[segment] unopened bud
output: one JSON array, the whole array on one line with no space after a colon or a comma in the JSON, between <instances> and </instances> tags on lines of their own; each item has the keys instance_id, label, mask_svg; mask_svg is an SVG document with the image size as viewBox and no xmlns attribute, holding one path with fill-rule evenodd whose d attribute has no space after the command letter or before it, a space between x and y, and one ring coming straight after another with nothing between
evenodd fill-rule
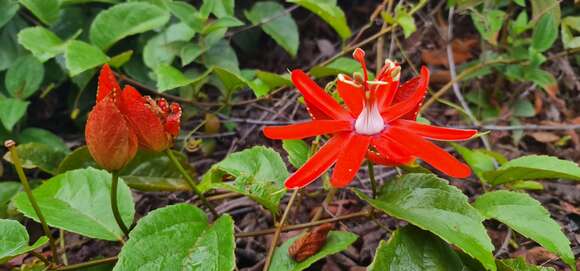
<instances>
[{"instance_id":1,"label":"unopened bud","mask_svg":"<svg viewBox=\"0 0 580 271\"><path fill-rule=\"evenodd\" d=\"M7 140L4 142L4 146L9 149L10 149L16 146L16 142L13 140Z\"/></svg>"}]
</instances>

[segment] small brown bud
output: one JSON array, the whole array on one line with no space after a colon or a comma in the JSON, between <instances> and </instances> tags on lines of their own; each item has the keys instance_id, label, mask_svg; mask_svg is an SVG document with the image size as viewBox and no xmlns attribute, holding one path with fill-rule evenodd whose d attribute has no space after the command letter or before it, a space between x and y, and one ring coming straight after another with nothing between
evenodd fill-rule
<instances>
[{"instance_id":1,"label":"small brown bud","mask_svg":"<svg viewBox=\"0 0 580 271\"><path fill-rule=\"evenodd\" d=\"M14 147L16 146L16 142L13 140L7 140L4 142L4 146L9 149Z\"/></svg>"},{"instance_id":2,"label":"small brown bud","mask_svg":"<svg viewBox=\"0 0 580 271\"><path fill-rule=\"evenodd\" d=\"M311 256L317 253L324 245L326 241L329 231L333 228L333 224L327 223L319 226L312 231L307 233L297 240L289 247L288 252L291 257L297 262L301 262L305 260Z\"/></svg>"}]
</instances>

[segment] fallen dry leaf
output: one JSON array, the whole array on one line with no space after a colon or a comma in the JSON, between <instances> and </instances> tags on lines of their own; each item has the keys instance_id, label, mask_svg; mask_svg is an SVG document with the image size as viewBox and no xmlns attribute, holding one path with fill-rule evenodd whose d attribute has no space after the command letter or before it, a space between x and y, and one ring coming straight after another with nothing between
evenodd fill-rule
<instances>
[{"instance_id":1,"label":"fallen dry leaf","mask_svg":"<svg viewBox=\"0 0 580 271\"><path fill-rule=\"evenodd\" d=\"M550 143L558 141L560 138L560 136L550 132L545 132L541 131L543 132L535 132L530 134L536 141L544 143Z\"/></svg>"},{"instance_id":2,"label":"fallen dry leaf","mask_svg":"<svg viewBox=\"0 0 580 271\"><path fill-rule=\"evenodd\" d=\"M326 241L328 233L333 227L333 224L327 223L319 226L310 232L308 232L300 238L295 241L288 249L288 255L298 262L301 262L313 255L317 253L324 245Z\"/></svg>"},{"instance_id":3,"label":"fallen dry leaf","mask_svg":"<svg viewBox=\"0 0 580 271\"><path fill-rule=\"evenodd\" d=\"M530 249L527 249L523 248L515 252L513 256L517 257L518 256L524 256L525 259L528 263L537 265L558 258L556 255L548 251L545 248L537 246L539 247L534 247Z\"/></svg>"},{"instance_id":4,"label":"fallen dry leaf","mask_svg":"<svg viewBox=\"0 0 580 271\"><path fill-rule=\"evenodd\" d=\"M453 52L453 56L455 64L459 65L473 58L472 50L478 45L478 40L474 38L467 38L463 39L454 39L451 44ZM438 48L440 49L426 50L421 50L421 58L424 63L432 65L440 65L448 67L449 65L446 48Z\"/></svg>"}]
</instances>

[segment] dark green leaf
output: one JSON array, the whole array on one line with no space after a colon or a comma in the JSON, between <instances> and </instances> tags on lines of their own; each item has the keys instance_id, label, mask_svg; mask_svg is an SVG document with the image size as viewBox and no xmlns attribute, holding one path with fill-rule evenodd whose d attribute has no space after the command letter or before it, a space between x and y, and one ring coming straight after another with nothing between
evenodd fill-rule
<instances>
[{"instance_id":1,"label":"dark green leaf","mask_svg":"<svg viewBox=\"0 0 580 271\"><path fill-rule=\"evenodd\" d=\"M48 224L52 226L93 238L114 241L123 239L123 233L115 221L112 211L110 199L111 175L107 171L90 168L70 171L53 177L34 190L33 193ZM120 179L118 190L118 203L121 216L126 225L132 225L135 210L131 192L124 182ZM19 193L14 200L16 208L28 217L38 221L36 214L25 193Z\"/></svg>"},{"instance_id":2,"label":"dark green leaf","mask_svg":"<svg viewBox=\"0 0 580 271\"><path fill-rule=\"evenodd\" d=\"M21 188L21 184L18 182L0 182L0 218L3 218L7 217L7 211L8 205L11 200Z\"/></svg>"},{"instance_id":3,"label":"dark green leaf","mask_svg":"<svg viewBox=\"0 0 580 271\"><path fill-rule=\"evenodd\" d=\"M483 218L479 212L470 205L466 196L457 188L449 185L447 181L430 174L407 174L395 180L387 182L382 188L376 199L372 199L360 191L355 191L360 198L368 202L374 207L384 211L389 215L406 221L425 230L430 231L446 241L460 248L472 257L477 259L489 270L495 270L494 258L492 254L493 246L482 223Z\"/></svg>"},{"instance_id":4,"label":"dark green leaf","mask_svg":"<svg viewBox=\"0 0 580 271\"><path fill-rule=\"evenodd\" d=\"M272 259L272 262L269 270L276 271L298 271L305 270L314 263L326 257L347 249L350 245L356 241L358 237L354 234L349 232L335 231L331 231L328 235L324 246L315 254L301 262L297 262L288 255L288 249L300 236L293 237L284 242L281 246L277 248Z\"/></svg>"},{"instance_id":5,"label":"dark green leaf","mask_svg":"<svg viewBox=\"0 0 580 271\"><path fill-rule=\"evenodd\" d=\"M205 63L206 67L210 68L214 66L223 68L235 73L238 74L240 73L238 60L237 56L235 52L228 42L222 40L215 44L204 54L205 58Z\"/></svg>"},{"instance_id":6,"label":"dark green leaf","mask_svg":"<svg viewBox=\"0 0 580 271\"><path fill-rule=\"evenodd\" d=\"M140 220L134 230L130 233L128 242L122 249L114 271L133 270L210 270L229 271L235 269L235 257L234 222L229 215L222 216L210 226L204 212L198 208L185 204L177 204L152 211L147 216Z\"/></svg>"},{"instance_id":7,"label":"dark green leaf","mask_svg":"<svg viewBox=\"0 0 580 271\"><path fill-rule=\"evenodd\" d=\"M288 158L290 162L295 168L299 168L308 160L310 151L308 145L302 140L283 140L283 145L284 150L286 150L288 154Z\"/></svg>"},{"instance_id":8,"label":"dark green leaf","mask_svg":"<svg viewBox=\"0 0 580 271\"><path fill-rule=\"evenodd\" d=\"M6 129L6 130L11 131L15 124L25 115L29 102L22 101L17 99L7 98L4 99L0 98L0 121Z\"/></svg>"},{"instance_id":9,"label":"dark green leaf","mask_svg":"<svg viewBox=\"0 0 580 271\"><path fill-rule=\"evenodd\" d=\"M70 73L70 76L75 76L85 71L102 65L110 60L108 56L102 52L99 48L90 44L80 41L76 40L72 40L67 43L66 51L65 52L66 66Z\"/></svg>"},{"instance_id":10,"label":"dark green leaf","mask_svg":"<svg viewBox=\"0 0 580 271\"><path fill-rule=\"evenodd\" d=\"M158 80L157 85L158 91L162 92L180 87L186 86L194 82L194 80L185 76L181 71L177 69L172 66L165 64L160 64L156 70L157 80Z\"/></svg>"},{"instance_id":11,"label":"dark green leaf","mask_svg":"<svg viewBox=\"0 0 580 271\"><path fill-rule=\"evenodd\" d=\"M292 82L290 78L289 74L285 74L281 75L278 74L265 71L258 70L256 73L257 78L259 79L266 84L271 88L277 88L283 86L292 86Z\"/></svg>"},{"instance_id":12,"label":"dark green leaf","mask_svg":"<svg viewBox=\"0 0 580 271\"><path fill-rule=\"evenodd\" d=\"M168 13L158 7L147 3L136 2L132 3L124 3L115 5L108 9L99 13L95 18L90 29L90 41L105 51L118 41L128 36L141 33L161 27L167 23L170 17Z\"/></svg>"},{"instance_id":13,"label":"dark green leaf","mask_svg":"<svg viewBox=\"0 0 580 271\"><path fill-rule=\"evenodd\" d=\"M8 70L6 74L5 85L7 91L12 97L24 99L32 95L39 89L44 77L44 66L32 55L26 55L28 56L23 56L17 59Z\"/></svg>"},{"instance_id":14,"label":"dark green leaf","mask_svg":"<svg viewBox=\"0 0 580 271\"><path fill-rule=\"evenodd\" d=\"M21 4L29 10L44 23L50 25L54 23L58 20L59 16L60 8L60 0L19 0Z\"/></svg>"},{"instance_id":15,"label":"dark green leaf","mask_svg":"<svg viewBox=\"0 0 580 271\"><path fill-rule=\"evenodd\" d=\"M412 226L407 226L394 232L387 242L381 241L374 257L373 261L367 271L388 271L411 270L450 271L463 271L463 265L460 259L449 245L435 235L431 233Z\"/></svg>"},{"instance_id":16,"label":"dark green leaf","mask_svg":"<svg viewBox=\"0 0 580 271\"><path fill-rule=\"evenodd\" d=\"M1 28L12 19L13 16L18 12L19 8L19 6L17 0L0 0L0 28Z\"/></svg>"},{"instance_id":17,"label":"dark green leaf","mask_svg":"<svg viewBox=\"0 0 580 271\"><path fill-rule=\"evenodd\" d=\"M542 17L534 28L532 39L532 47L538 51L543 52L550 48L557 38L558 34L558 25L552 15L547 14Z\"/></svg>"},{"instance_id":18,"label":"dark green leaf","mask_svg":"<svg viewBox=\"0 0 580 271\"><path fill-rule=\"evenodd\" d=\"M561 230L560 225L550 217L549 212L536 200L524 193L502 190L488 192L477 198L473 205L476 208L488 219L495 219L507 225L519 233L537 242L548 250L558 255L571 267L575 266L574 255L570 247L570 242Z\"/></svg>"},{"instance_id":19,"label":"dark green leaf","mask_svg":"<svg viewBox=\"0 0 580 271\"><path fill-rule=\"evenodd\" d=\"M260 80L249 81L242 76L232 71L218 67L213 69L213 71L217 76L221 82L226 91L228 95L240 89L248 87L252 90L257 97L260 97L266 95L270 89L267 85Z\"/></svg>"},{"instance_id":20,"label":"dark green leaf","mask_svg":"<svg viewBox=\"0 0 580 271\"><path fill-rule=\"evenodd\" d=\"M185 2L179 1L169 3L169 8L172 14L174 15L191 28L197 32L201 32L203 29L204 20L195 7Z\"/></svg>"},{"instance_id":21,"label":"dark green leaf","mask_svg":"<svg viewBox=\"0 0 580 271\"><path fill-rule=\"evenodd\" d=\"M195 32L183 23L177 23L170 26L160 33L149 40L146 44L143 50L143 59L146 65L152 69L156 70L158 66L162 64L171 64L175 58L180 52L181 48L184 44L195 36Z\"/></svg>"},{"instance_id":22,"label":"dark green leaf","mask_svg":"<svg viewBox=\"0 0 580 271\"><path fill-rule=\"evenodd\" d=\"M269 1L265 1L263 2L256 2L251 10L245 12L246 17L251 21L253 25L261 25L262 30L266 33L288 52L291 56L296 56L299 45L299 35L298 28L294 20L285 10L284 6L278 3ZM276 18L272 19L273 15Z\"/></svg>"},{"instance_id":23,"label":"dark green leaf","mask_svg":"<svg viewBox=\"0 0 580 271\"><path fill-rule=\"evenodd\" d=\"M42 62L44 62L64 52L64 45L61 39L48 29L38 26L36 27L31 27L24 29L18 33L18 41L23 47L32 52L35 57Z\"/></svg>"},{"instance_id":24,"label":"dark green leaf","mask_svg":"<svg viewBox=\"0 0 580 271\"><path fill-rule=\"evenodd\" d=\"M554 157L543 155L528 155L510 161L501 166L497 171L489 172L485 173L484 176L491 184L496 185L521 180L550 179L557 179L580 180L580 167L575 163L571 161L563 160Z\"/></svg>"},{"instance_id":25,"label":"dark green leaf","mask_svg":"<svg viewBox=\"0 0 580 271\"><path fill-rule=\"evenodd\" d=\"M53 175L57 174L57 170L59 163L63 160L67 153L66 151L52 146L41 143L33 143L19 144L16 149L21 160L23 168L35 168L37 167L42 170ZM9 153L5 153L4 158L6 161L13 162Z\"/></svg>"},{"instance_id":26,"label":"dark green leaf","mask_svg":"<svg viewBox=\"0 0 580 271\"><path fill-rule=\"evenodd\" d=\"M347 39L351 35L351 31L348 26L344 12L336 5L336 1L305 0L288 0L287 2L295 3L309 10L314 13L320 17L330 25L339 35L343 41Z\"/></svg>"},{"instance_id":27,"label":"dark green leaf","mask_svg":"<svg viewBox=\"0 0 580 271\"><path fill-rule=\"evenodd\" d=\"M29 245L29 237L25 227L18 222L19 221L4 219L0 219L0 264L3 263L11 258L36 249L47 243L48 238L44 236L38 239L33 245Z\"/></svg>"},{"instance_id":28,"label":"dark green leaf","mask_svg":"<svg viewBox=\"0 0 580 271\"><path fill-rule=\"evenodd\" d=\"M17 37L17 33L28 25L18 16L16 16L4 26L5 27L0 28L0 44L3 44L0 47L0 71L6 70L20 57L25 53L21 46L18 46Z\"/></svg>"}]
</instances>

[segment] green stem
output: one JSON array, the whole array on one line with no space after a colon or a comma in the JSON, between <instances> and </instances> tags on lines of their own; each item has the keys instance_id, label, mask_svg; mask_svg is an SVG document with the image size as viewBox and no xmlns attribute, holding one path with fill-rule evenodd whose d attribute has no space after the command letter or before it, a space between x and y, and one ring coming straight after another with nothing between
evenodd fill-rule
<instances>
[{"instance_id":1,"label":"green stem","mask_svg":"<svg viewBox=\"0 0 580 271\"><path fill-rule=\"evenodd\" d=\"M285 224L290 210L293 204L298 193L299 189L295 189L292 194L286 207L282 217L278 224L276 226L276 230L272 239L266 260L264 266L263 271L268 271L279 239L280 235Z\"/></svg>"},{"instance_id":2,"label":"green stem","mask_svg":"<svg viewBox=\"0 0 580 271\"><path fill-rule=\"evenodd\" d=\"M23 170L21 162L16 149L16 144L13 140L8 140L4 143L6 148L8 148L11 156L12 162L16 170L18 176L26 193L29 200L42 226L44 234L48 237L49 241L49 245L51 250L52 256L52 261L58 265L58 258L56 245L53 237L44 217L38 204L33 194L28 180Z\"/></svg>"},{"instance_id":3,"label":"green stem","mask_svg":"<svg viewBox=\"0 0 580 271\"><path fill-rule=\"evenodd\" d=\"M117 194L119 178L118 171L113 171L112 174L111 196L111 205L113 214L116 221L120 228L127 237L129 233L129 230L122 219L122 218L119 211L117 200Z\"/></svg>"},{"instance_id":4,"label":"green stem","mask_svg":"<svg viewBox=\"0 0 580 271\"><path fill-rule=\"evenodd\" d=\"M118 258L119 257L115 256L113 257L95 260L93 261L85 262L77 264L70 265L58 268L56 271L61 271L80 270L84 270L89 267L92 267L102 265L115 263L118 259Z\"/></svg>"},{"instance_id":5,"label":"green stem","mask_svg":"<svg viewBox=\"0 0 580 271\"><path fill-rule=\"evenodd\" d=\"M198 188L189 173L186 171L170 149L169 149L165 151L167 155L175 166L185 179L188 184L194 193L197 194L200 199L203 203L210 211L216 219L219 215L208 201L206 197L204 195Z\"/></svg>"},{"instance_id":6,"label":"green stem","mask_svg":"<svg viewBox=\"0 0 580 271\"><path fill-rule=\"evenodd\" d=\"M367 163L369 179L370 179L372 192L372 198L375 199L377 194L377 182L375 178L374 165L372 162L373 161L368 160Z\"/></svg>"}]
</instances>

